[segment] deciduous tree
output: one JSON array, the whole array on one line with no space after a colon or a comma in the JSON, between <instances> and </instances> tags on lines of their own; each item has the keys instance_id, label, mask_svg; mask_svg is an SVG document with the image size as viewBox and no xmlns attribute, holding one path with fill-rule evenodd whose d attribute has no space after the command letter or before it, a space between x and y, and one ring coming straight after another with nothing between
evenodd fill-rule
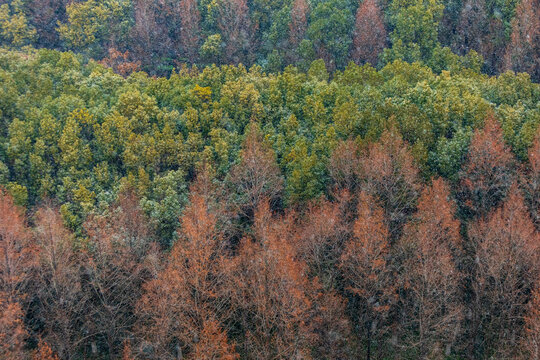
<instances>
[{"instance_id":1,"label":"deciduous tree","mask_svg":"<svg viewBox=\"0 0 540 360\"><path fill-rule=\"evenodd\" d=\"M143 347L151 348L151 358L160 359L176 359L185 356L191 359L206 358L211 359L213 355L228 359L236 358L234 348L228 341L221 324L229 317L227 289L224 285L228 277L228 262L225 256L225 243L216 226L218 218L208 198L204 193L204 181L199 181L190 198L190 204L184 211L179 232L179 240L175 243L165 267L156 278L144 285L145 293L138 305L138 313L141 320L139 334L143 342Z\"/></svg>"},{"instance_id":2,"label":"deciduous tree","mask_svg":"<svg viewBox=\"0 0 540 360\"><path fill-rule=\"evenodd\" d=\"M361 330L359 336L367 345L366 352L366 358L371 360L372 342L382 342L384 333L389 330L386 321L392 304L395 300L395 289L391 269L387 263L390 250L389 240L390 234L384 219L384 211L377 203L376 199L362 191L359 195L358 212L358 217L354 225L353 237L346 243L339 265L348 286L347 290L353 299L353 323L357 323Z\"/></svg>"},{"instance_id":3,"label":"deciduous tree","mask_svg":"<svg viewBox=\"0 0 540 360\"><path fill-rule=\"evenodd\" d=\"M27 333L23 323L24 313L21 303L25 300L25 289L31 274L33 252L29 242L30 238L25 223L25 217L21 209L14 205L12 197L0 188L0 357L10 360L16 360L24 357L23 346Z\"/></svg>"},{"instance_id":4,"label":"deciduous tree","mask_svg":"<svg viewBox=\"0 0 540 360\"><path fill-rule=\"evenodd\" d=\"M31 276L31 268L33 264L33 248L30 242L30 234L26 226L23 210L15 205L11 196L4 190L0 188L0 291L3 295L5 304L12 304L22 300L24 294L24 290Z\"/></svg>"},{"instance_id":5,"label":"deciduous tree","mask_svg":"<svg viewBox=\"0 0 540 360\"><path fill-rule=\"evenodd\" d=\"M526 336L524 340L524 346L529 355L531 360L540 360L540 281L537 281L535 290L533 293L532 298L528 306L528 312L525 318L526 330Z\"/></svg>"},{"instance_id":6,"label":"deciduous tree","mask_svg":"<svg viewBox=\"0 0 540 360\"><path fill-rule=\"evenodd\" d=\"M325 201L318 204L311 204L305 212L303 216L305 219L299 227L296 243L298 253L301 258L309 267L311 276L317 277L325 289L334 289L340 287L339 279L340 277L340 272L337 266L339 263L341 254L343 250L344 243L349 234L349 230L347 225L343 218L343 212L340 206L342 204Z\"/></svg>"},{"instance_id":7,"label":"deciduous tree","mask_svg":"<svg viewBox=\"0 0 540 360\"><path fill-rule=\"evenodd\" d=\"M80 281L79 266L80 268L79 258L73 250L73 236L64 226L59 212L51 206L41 208L36 212L34 234L37 247L39 251L37 272L33 292L39 300L39 307L35 314L43 326L42 339L54 347L58 354L65 358L70 358L76 355L80 348L80 342L86 336L80 328L79 322L84 315L87 298L83 294Z\"/></svg>"},{"instance_id":8,"label":"deciduous tree","mask_svg":"<svg viewBox=\"0 0 540 360\"><path fill-rule=\"evenodd\" d=\"M510 37L510 41L507 46L504 62L505 68L518 72L526 72L530 74L533 79L540 80L540 2L537 0L522 0L518 5L516 9L516 14L512 22L512 32Z\"/></svg>"},{"instance_id":9,"label":"deciduous tree","mask_svg":"<svg viewBox=\"0 0 540 360\"><path fill-rule=\"evenodd\" d=\"M376 0L364 0L358 9L356 16L356 21L353 36L352 60L359 64L370 63L377 66L378 56L385 47L387 40L387 35L383 20L382 14L377 4Z\"/></svg>"},{"instance_id":10,"label":"deciduous tree","mask_svg":"<svg viewBox=\"0 0 540 360\"><path fill-rule=\"evenodd\" d=\"M276 162L276 156L273 150L265 140L258 127L255 123L250 123L239 157L239 163L232 168L230 172L230 182L232 187L229 202L233 207L236 213L252 221L255 210L263 201L270 201L272 207L278 205L282 196L284 182L279 168Z\"/></svg>"},{"instance_id":11,"label":"deciduous tree","mask_svg":"<svg viewBox=\"0 0 540 360\"><path fill-rule=\"evenodd\" d=\"M498 206L504 198L514 179L514 172L515 162L510 150L505 144L500 124L492 113L486 118L484 128L476 130L468 150L466 162L463 166L460 176L461 188L459 199L467 211L469 216L484 216L493 208Z\"/></svg>"},{"instance_id":12,"label":"deciduous tree","mask_svg":"<svg viewBox=\"0 0 540 360\"><path fill-rule=\"evenodd\" d=\"M195 63L198 58L198 54L200 43L200 35L201 31L200 26L201 17L196 0L181 0L178 5L179 7L179 13L181 22L180 37L180 41L182 45L182 49L188 59L191 63Z\"/></svg>"},{"instance_id":13,"label":"deciduous tree","mask_svg":"<svg viewBox=\"0 0 540 360\"><path fill-rule=\"evenodd\" d=\"M417 212L405 228L402 246L404 257L403 267L400 272L404 283L405 322L402 326L413 330L407 336L408 345L417 349L420 357L430 358L449 355L459 333L463 312L461 304L460 292L462 276L455 265L461 253L460 223L454 218L455 206L450 197L449 188L442 179L437 179L423 191L419 199Z\"/></svg>"},{"instance_id":14,"label":"deciduous tree","mask_svg":"<svg viewBox=\"0 0 540 360\"><path fill-rule=\"evenodd\" d=\"M254 239L247 238L243 240L239 253L239 263L231 286L235 290L233 304L239 317L237 321L242 327L242 340L239 347L247 357L261 359L280 359L303 358L310 355L310 347L314 336L309 325L311 303L308 295L311 284L307 276L307 265L296 257L294 248L291 243L292 219L273 219L268 203L262 203L255 214Z\"/></svg>"},{"instance_id":15,"label":"deciduous tree","mask_svg":"<svg viewBox=\"0 0 540 360\"><path fill-rule=\"evenodd\" d=\"M530 211L531 217L537 229L540 229L540 130L539 130L533 143L528 153L528 157L529 161L526 167L525 173L522 177L522 187L524 188L525 200Z\"/></svg>"},{"instance_id":16,"label":"deciduous tree","mask_svg":"<svg viewBox=\"0 0 540 360\"><path fill-rule=\"evenodd\" d=\"M121 353L124 342L136 320L134 312L135 305L143 293L142 285L157 272L160 266L160 260L157 246L153 241L153 237L147 226L148 220L138 205L139 200L131 192L120 194L118 201L109 210L108 214L90 217L84 225L92 244L83 258L83 276L82 285L87 301L84 315L84 328L90 335L86 341L92 345L92 352L108 353L114 356Z\"/></svg>"},{"instance_id":17,"label":"deciduous tree","mask_svg":"<svg viewBox=\"0 0 540 360\"><path fill-rule=\"evenodd\" d=\"M222 37L225 42L225 55L227 63L235 63L246 62L248 54L254 44L251 43L251 34L253 30L247 0L223 0L220 5L219 10L218 26L221 32Z\"/></svg>"},{"instance_id":18,"label":"deciduous tree","mask_svg":"<svg viewBox=\"0 0 540 360\"><path fill-rule=\"evenodd\" d=\"M471 338L473 355L492 354L496 357L509 358L517 356L518 344L525 335L523 323L528 303L531 299L531 293L540 274L539 258L540 250L540 235L535 230L517 186L513 185L503 206L495 210L485 219L480 219L469 226L468 235L474 247L474 262L472 286L473 298L469 305L472 312Z\"/></svg>"},{"instance_id":19,"label":"deciduous tree","mask_svg":"<svg viewBox=\"0 0 540 360\"><path fill-rule=\"evenodd\" d=\"M41 340L40 340L38 344L38 348L37 349L34 353L32 357L32 360L60 360L60 358L55 354L47 343Z\"/></svg>"},{"instance_id":20,"label":"deciduous tree","mask_svg":"<svg viewBox=\"0 0 540 360\"><path fill-rule=\"evenodd\" d=\"M108 56L101 60L100 63L105 66L113 69L113 71L125 77L129 76L130 74L139 70L140 66L140 61L130 61L130 56L129 51L121 52L115 48L109 48L108 52Z\"/></svg>"},{"instance_id":21,"label":"deciduous tree","mask_svg":"<svg viewBox=\"0 0 540 360\"><path fill-rule=\"evenodd\" d=\"M419 189L418 170L415 165L413 158L406 144L396 130L384 131L379 142L368 146L367 150L360 159L360 167L361 181L360 188L375 198L379 200L384 211L384 217L392 241L398 238L401 233L403 225L413 212Z\"/></svg>"},{"instance_id":22,"label":"deciduous tree","mask_svg":"<svg viewBox=\"0 0 540 360\"><path fill-rule=\"evenodd\" d=\"M25 355L24 348L24 341L27 335L27 332L24 326L24 313L19 303L9 300L8 296L5 292L0 292L0 358L8 360L17 360L24 359Z\"/></svg>"},{"instance_id":23,"label":"deciduous tree","mask_svg":"<svg viewBox=\"0 0 540 360\"><path fill-rule=\"evenodd\" d=\"M359 184L360 173L359 152L358 146L356 144L353 140L348 140L339 143L333 152L328 163L329 173L336 191L347 190L353 193Z\"/></svg>"},{"instance_id":24,"label":"deciduous tree","mask_svg":"<svg viewBox=\"0 0 540 360\"><path fill-rule=\"evenodd\" d=\"M306 0L294 0L291 11L291 21L289 27L290 34L289 39L290 44L293 49L296 49L300 43L304 38L307 30L308 22L309 5Z\"/></svg>"}]
</instances>

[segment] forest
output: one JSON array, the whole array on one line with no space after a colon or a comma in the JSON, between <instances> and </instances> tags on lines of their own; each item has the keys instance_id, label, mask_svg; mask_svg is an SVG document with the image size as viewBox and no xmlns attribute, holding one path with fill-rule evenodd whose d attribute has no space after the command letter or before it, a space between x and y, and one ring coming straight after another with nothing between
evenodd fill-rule
<instances>
[{"instance_id":1,"label":"forest","mask_svg":"<svg viewBox=\"0 0 540 360\"><path fill-rule=\"evenodd\" d=\"M143 0L0 0L0 360L241 360L277 360L540 359L540 2L534 0Z\"/></svg>"}]
</instances>

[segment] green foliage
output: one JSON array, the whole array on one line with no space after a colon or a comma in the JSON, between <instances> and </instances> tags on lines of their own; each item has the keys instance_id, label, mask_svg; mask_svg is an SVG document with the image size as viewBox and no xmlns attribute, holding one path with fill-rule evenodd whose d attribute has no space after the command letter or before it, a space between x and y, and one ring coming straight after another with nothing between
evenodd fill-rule
<instances>
[{"instance_id":1,"label":"green foliage","mask_svg":"<svg viewBox=\"0 0 540 360\"><path fill-rule=\"evenodd\" d=\"M22 0L15 0L8 4L0 5L0 43L8 44L14 47L19 47L23 45L28 45L34 41L36 34L36 30L30 25L24 12Z\"/></svg>"},{"instance_id":2,"label":"green foliage","mask_svg":"<svg viewBox=\"0 0 540 360\"><path fill-rule=\"evenodd\" d=\"M207 37L207 38L202 45L200 49L200 54L203 59L204 60L210 63L217 63L219 60L223 52L223 44L222 39L220 34L214 34Z\"/></svg>"},{"instance_id":3,"label":"green foliage","mask_svg":"<svg viewBox=\"0 0 540 360\"><path fill-rule=\"evenodd\" d=\"M66 11L68 19L66 23L58 23L58 31L62 40L67 44L68 48L88 52L93 55L99 55L105 49L99 49L98 44L112 36L120 40L126 36L130 25L130 20L128 16L132 2L128 0L109 0L101 2L93 0L88 0L83 2L72 2L66 7Z\"/></svg>"},{"instance_id":4,"label":"green foliage","mask_svg":"<svg viewBox=\"0 0 540 360\"><path fill-rule=\"evenodd\" d=\"M394 0L390 6L393 15L391 19L394 28L390 36L393 45L392 48L384 50L383 61L386 63L399 59L409 62L421 61L425 62L431 59L434 51L438 45L438 25L443 13L444 7L439 0Z\"/></svg>"},{"instance_id":5,"label":"green foliage","mask_svg":"<svg viewBox=\"0 0 540 360\"><path fill-rule=\"evenodd\" d=\"M217 182L225 181L233 165L238 162L242 142L249 122L257 122L262 136L275 153L278 166L284 176L285 194L284 203L294 206L327 194L329 182L329 159L340 139L354 139L359 145L376 141L387 128L396 128L407 142L425 177L436 175L455 180L468 148L472 132L482 126L486 113L493 108L500 119L505 139L520 159L524 160L539 125L540 88L526 76L508 73L498 77L482 76L460 63L438 74L425 65L397 60L378 71L370 66L348 65L343 72L330 74L322 59L309 64L305 72L289 65L283 72L267 75L258 67L247 70L242 66L208 67L201 71L184 69L168 78L152 78L143 73L136 73L125 79L92 62L85 65L77 55L46 50L23 53L0 50L0 61L2 130L0 134L0 185L6 187L20 204L32 206L45 198L52 198L59 202L65 222L82 237L82 222L89 214L98 213L115 199L120 189L135 189L163 244L173 241L175 228L187 198L187 188L195 173L204 164L210 167Z\"/></svg>"},{"instance_id":6,"label":"green foliage","mask_svg":"<svg viewBox=\"0 0 540 360\"><path fill-rule=\"evenodd\" d=\"M352 41L351 34L354 22L354 17L349 7L349 2L345 0L330 0L320 2L315 6L311 14L311 22L308 28L307 33L308 37L319 50L320 53L326 52L333 58L328 60L332 65L341 68L346 65L349 52Z\"/></svg>"}]
</instances>

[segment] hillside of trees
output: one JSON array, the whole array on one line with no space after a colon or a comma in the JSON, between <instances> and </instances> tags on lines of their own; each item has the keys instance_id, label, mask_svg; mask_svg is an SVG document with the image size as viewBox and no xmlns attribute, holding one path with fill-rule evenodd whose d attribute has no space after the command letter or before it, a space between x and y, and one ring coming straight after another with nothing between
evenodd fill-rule
<instances>
[{"instance_id":1,"label":"hillside of trees","mask_svg":"<svg viewBox=\"0 0 540 360\"><path fill-rule=\"evenodd\" d=\"M185 68L164 79L137 72L125 78L111 68L74 53L28 49L24 51L0 50L0 276L0 358L14 359L538 359L540 316L540 87L526 74L505 73L492 78L464 64L436 74L429 67L397 60L379 70L350 63L344 70L329 74L322 59L313 62L306 73L292 66L277 74L265 74L259 66Z\"/></svg>"},{"instance_id":2,"label":"hillside of trees","mask_svg":"<svg viewBox=\"0 0 540 360\"><path fill-rule=\"evenodd\" d=\"M0 360L293 360L540 359L540 5L538 0L249 0L0 0Z\"/></svg>"},{"instance_id":3,"label":"hillside of trees","mask_svg":"<svg viewBox=\"0 0 540 360\"><path fill-rule=\"evenodd\" d=\"M345 69L349 61L382 67L397 59L421 62L437 70L451 68L456 61L456 55L472 57L485 73L493 75L509 70L529 73L533 79L540 82L540 0L230 0L0 0L0 44L16 48L28 45L66 51L71 50L97 60L123 59L131 63L122 70L140 68L151 74L166 75L183 64L212 65L258 65L268 72L278 72L292 64L305 71L313 60L323 58L329 71Z\"/></svg>"}]
</instances>

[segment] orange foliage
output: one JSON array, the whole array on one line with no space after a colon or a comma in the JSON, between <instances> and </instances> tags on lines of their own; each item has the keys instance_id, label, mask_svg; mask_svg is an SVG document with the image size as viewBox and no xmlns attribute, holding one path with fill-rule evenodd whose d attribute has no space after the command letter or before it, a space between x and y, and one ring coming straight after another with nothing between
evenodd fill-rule
<instances>
[{"instance_id":1,"label":"orange foliage","mask_svg":"<svg viewBox=\"0 0 540 360\"><path fill-rule=\"evenodd\" d=\"M469 236L475 248L475 277L473 283L474 301L471 305L474 319L473 334L475 341L483 340L488 348L493 349L498 357L506 358L515 356L517 341L523 334L522 322L531 291L540 275L540 234L536 232L517 186L513 186L506 201L501 208L496 209L487 219L477 221L469 226Z\"/></svg>"},{"instance_id":2,"label":"orange foliage","mask_svg":"<svg viewBox=\"0 0 540 360\"><path fill-rule=\"evenodd\" d=\"M391 270L387 263L389 252L389 232L384 220L383 210L374 198L362 191L359 196L358 211L358 217L354 225L353 236L346 245L341 257L340 266L343 276L349 285L348 289L359 304L356 309L355 319L365 331L360 334L365 337L368 355L370 353L372 340L380 339L382 334L389 329L384 322L395 299L395 288Z\"/></svg>"},{"instance_id":3,"label":"orange foliage","mask_svg":"<svg viewBox=\"0 0 540 360\"><path fill-rule=\"evenodd\" d=\"M19 360L24 358L23 345L27 333L24 327L23 320L24 315L20 305L16 302L10 302L8 294L0 292L0 358L7 360Z\"/></svg>"},{"instance_id":4,"label":"orange foliage","mask_svg":"<svg viewBox=\"0 0 540 360\"><path fill-rule=\"evenodd\" d=\"M308 323L311 306L311 301L306 294L310 292L311 284L307 277L307 265L296 258L291 238L293 221L290 217L274 220L267 203L263 203L256 212L254 228L254 239L247 238L242 241L237 266L231 287L234 291L233 305L240 317L237 321L242 325L245 338L241 345L243 351L249 358L264 359L287 359L309 356L309 345L313 336Z\"/></svg>"},{"instance_id":5,"label":"orange foliage","mask_svg":"<svg viewBox=\"0 0 540 360\"><path fill-rule=\"evenodd\" d=\"M39 345L38 343L38 348L35 352L32 358L32 360L60 360L60 359L52 350L47 343L40 340Z\"/></svg>"},{"instance_id":6,"label":"orange foliage","mask_svg":"<svg viewBox=\"0 0 540 360\"><path fill-rule=\"evenodd\" d=\"M23 295L21 291L29 280L31 267L33 260L33 249L30 243L30 236L25 224L25 218L22 210L15 205L11 196L0 188L0 291L4 294L5 298L8 303L17 302Z\"/></svg>"},{"instance_id":7,"label":"orange foliage","mask_svg":"<svg viewBox=\"0 0 540 360\"><path fill-rule=\"evenodd\" d=\"M394 130L384 132L379 142L375 144L371 144L360 160L360 174L362 174L362 182L360 188L379 200L384 210L384 216L392 240L396 240L401 233L403 225L413 212L419 189L418 170L414 164L414 159L400 135Z\"/></svg>"},{"instance_id":8,"label":"orange foliage","mask_svg":"<svg viewBox=\"0 0 540 360\"><path fill-rule=\"evenodd\" d=\"M294 0L292 7L291 14L291 21L289 25L290 33L289 40L292 47L296 48L304 38L307 29L308 19L309 5L306 0Z\"/></svg>"},{"instance_id":9,"label":"orange foliage","mask_svg":"<svg viewBox=\"0 0 540 360\"><path fill-rule=\"evenodd\" d=\"M363 0L360 5L357 12L355 28L353 36L353 44L352 59L358 64L370 63L375 66L378 60L378 56L385 47L387 35L383 20L383 16L375 0Z\"/></svg>"},{"instance_id":10,"label":"orange foliage","mask_svg":"<svg viewBox=\"0 0 540 360\"><path fill-rule=\"evenodd\" d=\"M193 357L193 359L202 360L234 360L239 358L238 354L236 354L234 347L229 344L226 334L221 329L218 322L214 320L204 320L200 341L195 346Z\"/></svg>"},{"instance_id":11,"label":"orange foliage","mask_svg":"<svg viewBox=\"0 0 540 360\"><path fill-rule=\"evenodd\" d=\"M502 130L498 121L491 113L486 119L484 128L476 131L472 139L469 149L466 162L461 173L461 188L460 199L467 207L473 216L485 216L493 207L497 207L504 198L514 179L514 172L515 162L510 150L504 142Z\"/></svg>"},{"instance_id":12,"label":"orange foliage","mask_svg":"<svg viewBox=\"0 0 540 360\"><path fill-rule=\"evenodd\" d=\"M24 313L20 304L25 298L24 291L30 279L31 269L33 265L33 249L29 241L30 237L26 226L23 212L14 204L11 196L0 188L0 358L8 360L17 360L23 358L23 345L27 333L23 323Z\"/></svg>"},{"instance_id":13,"label":"orange foliage","mask_svg":"<svg viewBox=\"0 0 540 360\"><path fill-rule=\"evenodd\" d=\"M205 188L205 182L199 180L190 197L190 205L186 208L182 217L178 240L173 247L166 266L155 279L145 285L145 293L138 305L138 312L142 322L140 332L142 339L152 347L154 355L161 359L173 359L184 353L190 358L195 359L199 356L206 356L221 351L234 358L233 347L225 347L223 341L219 344L212 343L222 336L218 321L227 320L228 314L226 307L228 297L224 290L224 283L227 278L227 260L222 256L225 252L223 239L216 228L217 218L206 197L197 191ZM212 335L212 339L203 338Z\"/></svg>"},{"instance_id":14,"label":"orange foliage","mask_svg":"<svg viewBox=\"0 0 540 360\"><path fill-rule=\"evenodd\" d=\"M463 310L460 304L460 289L462 276L456 267L454 255L458 255L462 246L459 230L461 224L454 218L455 206L451 200L449 188L442 179L435 179L431 186L424 190L419 199L417 212L405 229L402 244L405 260L401 274L407 294L404 299L405 307L405 321L414 327L418 335L408 340L408 345L417 348L421 355L431 358L443 355L443 351L448 356L459 332L459 328Z\"/></svg>"},{"instance_id":15,"label":"orange foliage","mask_svg":"<svg viewBox=\"0 0 540 360\"><path fill-rule=\"evenodd\" d=\"M123 53L118 50L114 48L109 48L108 53L108 57L104 58L99 62L104 66L112 68L114 72L119 74L125 77L129 76L133 72L139 71L141 65L139 61L133 62L129 61L130 56L129 51Z\"/></svg>"}]
</instances>

